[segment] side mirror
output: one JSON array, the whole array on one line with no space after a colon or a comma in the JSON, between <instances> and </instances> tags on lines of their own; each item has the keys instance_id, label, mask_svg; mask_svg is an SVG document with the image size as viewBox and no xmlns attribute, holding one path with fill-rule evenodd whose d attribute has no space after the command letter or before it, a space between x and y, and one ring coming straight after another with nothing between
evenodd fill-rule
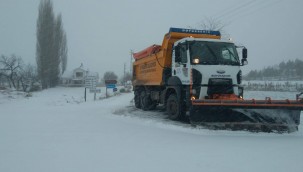
<instances>
[{"instance_id":1,"label":"side mirror","mask_svg":"<svg viewBox=\"0 0 303 172\"><path fill-rule=\"evenodd\" d=\"M241 59L242 65L247 65L248 64L247 57L247 49L244 47L242 50L242 61Z\"/></svg>"},{"instance_id":2,"label":"side mirror","mask_svg":"<svg viewBox=\"0 0 303 172\"><path fill-rule=\"evenodd\" d=\"M247 49L244 47L242 50L242 57L243 59L247 59Z\"/></svg>"}]
</instances>

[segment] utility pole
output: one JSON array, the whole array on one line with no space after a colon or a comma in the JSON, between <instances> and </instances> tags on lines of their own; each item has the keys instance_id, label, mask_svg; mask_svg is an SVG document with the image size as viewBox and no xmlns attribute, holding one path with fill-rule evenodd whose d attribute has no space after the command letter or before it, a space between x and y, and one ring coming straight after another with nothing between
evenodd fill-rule
<instances>
[{"instance_id":1,"label":"utility pole","mask_svg":"<svg viewBox=\"0 0 303 172\"><path fill-rule=\"evenodd\" d=\"M133 56L132 58L133 54L133 50L130 50L130 74L132 74L132 60Z\"/></svg>"},{"instance_id":2,"label":"utility pole","mask_svg":"<svg viewBox=\"0 0 303 172\"><path fill-rule=\"evenodd\" d=\"M125 86L125 82L126 70L126 63L124 63L124 69L123 82L124 87Z\"/></svg>"}]
</instances>

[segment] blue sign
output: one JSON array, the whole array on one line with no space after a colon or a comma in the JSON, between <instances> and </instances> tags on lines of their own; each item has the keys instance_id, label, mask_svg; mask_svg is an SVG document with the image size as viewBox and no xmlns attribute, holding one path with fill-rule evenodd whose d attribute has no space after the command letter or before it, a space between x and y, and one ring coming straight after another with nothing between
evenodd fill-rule
<instances>
[{"instance_id":1,"label":"blue sign","mask_svg":"<svg viewBox=\"0 0 303 172\"><path fill-rule=\"evenodd\" d=\"M116 84L108 84L107 83L106 88L116 88Z\"/></svg>"},{"instance_id":2,"label":"blue sign","mask_svg":"<svg viewBox=\"0 0 303 172\"><path fill-rule=\"evenodd\" d=\"M113 92L116 92L118 89L117 88L113 88Z\"/></svg>"}]
</instances>

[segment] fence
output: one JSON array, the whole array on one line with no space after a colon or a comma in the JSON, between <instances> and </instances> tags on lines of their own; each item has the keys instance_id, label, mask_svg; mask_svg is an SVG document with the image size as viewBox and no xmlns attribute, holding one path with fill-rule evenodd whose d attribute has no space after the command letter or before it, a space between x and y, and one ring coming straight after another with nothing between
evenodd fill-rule
<instances>
[{"instance_id":1,"label":"fence","mask_svg":"<svg viewBox=\"0 0 303 172\"><path fill-rule=\"evenodd\" d=\"M243 85L245 90L262 91L281 91L298 92L303 92L303 81L281 81L244 81L242 85Z\"/></svg>"}]
</instances>

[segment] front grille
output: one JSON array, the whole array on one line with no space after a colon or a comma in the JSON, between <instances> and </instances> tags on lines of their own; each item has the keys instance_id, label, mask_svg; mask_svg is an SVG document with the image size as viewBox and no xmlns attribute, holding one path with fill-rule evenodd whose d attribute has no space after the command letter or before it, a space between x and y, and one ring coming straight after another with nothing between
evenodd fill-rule
<instances>
[{"instance_id":1,"label":"front grille","mask_svg":"<svg viewBox=\"0 0 303 172\"><path fill-rule=\"evenodd\" d=\"M213 79L209 79L208 86L208 90L207 92L208 96L211 96L215 94L232 94L234 93L233 88L232 79L220 78L211 78Z\"/></svg>"}]
</instances>

